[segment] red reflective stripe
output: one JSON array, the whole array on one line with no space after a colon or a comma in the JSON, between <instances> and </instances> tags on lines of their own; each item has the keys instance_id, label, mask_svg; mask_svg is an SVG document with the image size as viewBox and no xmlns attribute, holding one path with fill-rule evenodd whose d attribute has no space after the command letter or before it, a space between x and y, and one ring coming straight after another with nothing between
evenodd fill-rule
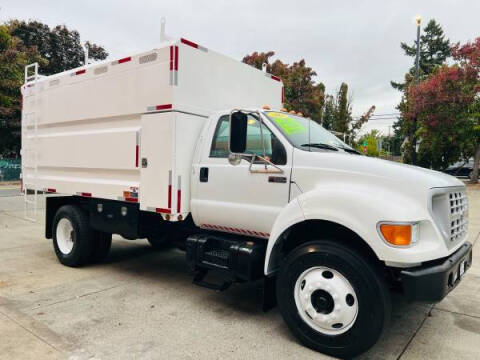
<instances>
[{"instance_id":1,"label":"red reflective stripe","mask_svg":"<svg viewBox=\"0 0 480 360\"><path fill-rule=\"evenodd\" d=\"M271 77L272 79L280 82L282 80L280 78L274 75L271 75Z\"/></svg>"},{"instance_id":2,"label":"red reflective stripe","mask_svg":"<svg viewBox=\"0 0 480 360\"><path fill-rule=\"evenodd\" d=\"M121 63L123 63L131 61L131 57L126 57L124 58L123 58L119 60L118 61L119 65Z\"/></svg>"},{"instance_id":3,"label":"red reflective stripe","mask_svg":"<svg viewBox=\"0 0 480 360\"><path fill-rule=\"evenodd\" d=\"M171 208L172 196L172 185L168 185L168 208Z\"/></svg>"},{"instance_id":4,"label":"red reflective stripe","mask_svg":"<svg viewBox=\"0 0 480 360\"><path fill-rule=\"evenodd\" d=\"M197 48L198 48L198 44L195 43L186 39L182 38L181 37L181 42L192 47Z\"/></svg>"},{"instance_id":5,"label":"red reflective stripe","mask_svg":"<svg viewBox=\"0 0 480 360\"><path fill-rule=\"evenodd\" d=\"M136 151L135 166L138 167L139 165L139 145L136 145Z\"/></svg>"},{"instance_id":6,"label":"red reflective stripe","mask_svg":"<svg viewBox=\"0 0 480 360\"><path fill-rule=\"evenodd\" d=\"M171 210L169 209L160 208L156 208L156 212L158 213L162 213L169 214L171 213Z\"/></svg>"},{"instance_id":7,"label":"red reflective stripe","mask_svg":"<svg viewBox=\"0 0 480 360\"><path fill-rule=\"evenodd\" d=\"M47 192L52 193L56 193L56 189L50 188L49 189L48 187Z\"/></svg>"},{"instance_id":8,"label":"red reflective stripe","mask_svg":"<svg viewBox=\"0 0 480 360\"><path fill-rule=\"evenodd\" d=\"M281 102L284 103L284 86L282 86L281 93Z\"/></svg>"},{"instance_id":9,"label":"red reflective stripe","mask_svg":"<svg viewBox=\"0 0 480 360\"><path fill-rule=\"evenodd\" d=\"M136 203L138 202L138 198L135 198L130 197L123 199L128 202L132 202Z\"/></svg>"},{"instance_id":10,"label":"red reflective stripe","mask_svg":"<svg viewBox=\"0 0 480 360\"><path fill-rule=\"evenodd\" d=\"M172 109L172 104L165 104L161 105L156 105L156 110L159 110Z\"/></svg>"},{"instance_id":11,"label":"red reflective stripe","mask_svg":"<svg viewBox=\"0 0 480 360\"><path fill-rule=\"evenodd\" d=\"M75 75L80 75L86 73L86 71L84 68L83 70L79 70L75 72Z\"/></svg>"},{"instance_id":12,"label":"red reflective stripe","mask_svg":"<svg viewBox=\"0 0 480 360\"><path fill-rule=\"evenodd\" d=\"M170 71L174 70L173 69L173 46L170 46Z\"/></svg>"},{"instance_id":13,"label":"red reflective stripe","mask_svg":"<svg viewBox=\"0 0 480 360\"><path fill-rule=\"evenodd\" d=\"M178 46L175 46L175 50L174 65L174 70L178 71Z\"/></svg>"},{"instance_id":14,"label":"red reflective stripe","mask_svg":"<svg viewBox=\"0 0 480 360\"><path fill-rule=\"evenodd\" d=\"M81 192L81 196L90 197L93 195L90 193L85 192Z\"/></svg>"},{"instance_id":15,"label":"red reflective stripe","mask_svg":"<svg viewBox=\"0 0 480 360\"><path fill-rule=\"evenodd\" d=\"M180 188L177 192L177 213L180 213L181 207L181 192Z\"/></svg>"}]
</instances>

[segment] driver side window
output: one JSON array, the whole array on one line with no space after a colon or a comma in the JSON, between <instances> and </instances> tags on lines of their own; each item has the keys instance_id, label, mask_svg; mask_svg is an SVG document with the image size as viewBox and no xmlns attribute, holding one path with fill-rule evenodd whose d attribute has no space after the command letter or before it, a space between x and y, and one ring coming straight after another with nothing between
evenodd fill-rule
<instances>
[{"instance_id":1,"label":"driver side window","mask_svg":"<svg viewBox=\"0 0 480 360\"><path fill-rule=\"evenodd\" d=\"M247 145L246 152L249 153L264 156L264 151L263 147L265 146L265 156L273 163L277 165L285 165L287 160L285 148L279 140L270 130L270 129L253 117L249 115L247 126ZM228 142L229 140L229 115L224 115L219 120L216 127L211 147L210 157L215 158L227 158L229 154ZM262 142L262 131L263 133L264 146Z\"/></svg>"}]
</instances>

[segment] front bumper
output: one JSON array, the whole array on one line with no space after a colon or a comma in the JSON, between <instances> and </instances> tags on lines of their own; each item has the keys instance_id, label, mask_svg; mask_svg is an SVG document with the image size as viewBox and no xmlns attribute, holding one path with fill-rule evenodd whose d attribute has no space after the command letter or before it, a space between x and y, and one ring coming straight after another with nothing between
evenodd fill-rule
<instances>
[{"instance_id":1,"label":"front bumper","mask_svg":"<svg viewBox=\"0 0 480 360\"><path fill-rule=\"evenodd\" d=\"M472 259L472 244L467 242L454 253L448 257L443 259L430 262L418 267L401 271L401 277L405 296L408 301L437 302L441 300L452 290L457 286L466 270L471 267Z\"/></svg>"}]
</instances>

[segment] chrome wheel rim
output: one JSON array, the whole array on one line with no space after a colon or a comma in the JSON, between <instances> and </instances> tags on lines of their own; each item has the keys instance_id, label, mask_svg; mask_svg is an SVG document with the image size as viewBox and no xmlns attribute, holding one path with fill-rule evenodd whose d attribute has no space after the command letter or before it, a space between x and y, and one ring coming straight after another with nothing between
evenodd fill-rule
<instances>
[{"instance_id":1,"label":"chrome wheel rim","mask_svg":"<svg viewBox=\"0 0 480 360\"><path fill-rule=\"evenodd\" d=\"M74 230L71 221L66 218L61 218L57 225L56 234L56 239L58 247L61 252L66 255L70 254L73 248L74 244Z\"/></svg>"},{"instance_id":2,"label":"chrome wheel rim","mask_svg":"<svg viewBox=\"0 0 480 360\"><path fill-rule=\"evenodd\" d=\"M295 303L299 314L303 321L315 330L321 333L329 335L339 335L349 330L354 324L358 314L358 304L357 297L352 285L342 274L335 270L327 267L313 267L306 270L299 276L296 282L294 290Z\"/></svg>"}]
</instances>

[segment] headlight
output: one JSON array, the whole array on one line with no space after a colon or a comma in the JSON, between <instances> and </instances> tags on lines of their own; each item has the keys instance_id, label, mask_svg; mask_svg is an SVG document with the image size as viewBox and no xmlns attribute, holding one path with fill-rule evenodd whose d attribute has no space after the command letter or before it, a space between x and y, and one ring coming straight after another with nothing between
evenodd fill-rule
<instances>
[{"instance_id":1,"label":"headlight","mask_svg":"<svg viewBox=\"0 0 480 360\"><path fill-rule=\"evenodd\" d=\"M419 228L418 223L410 223L382 222L377 225L377 229L379 234L386 243L393 246L400 247L407 247L412 245L416 243L418 239L418 232Z\"/></svg>"}]
</instances>

